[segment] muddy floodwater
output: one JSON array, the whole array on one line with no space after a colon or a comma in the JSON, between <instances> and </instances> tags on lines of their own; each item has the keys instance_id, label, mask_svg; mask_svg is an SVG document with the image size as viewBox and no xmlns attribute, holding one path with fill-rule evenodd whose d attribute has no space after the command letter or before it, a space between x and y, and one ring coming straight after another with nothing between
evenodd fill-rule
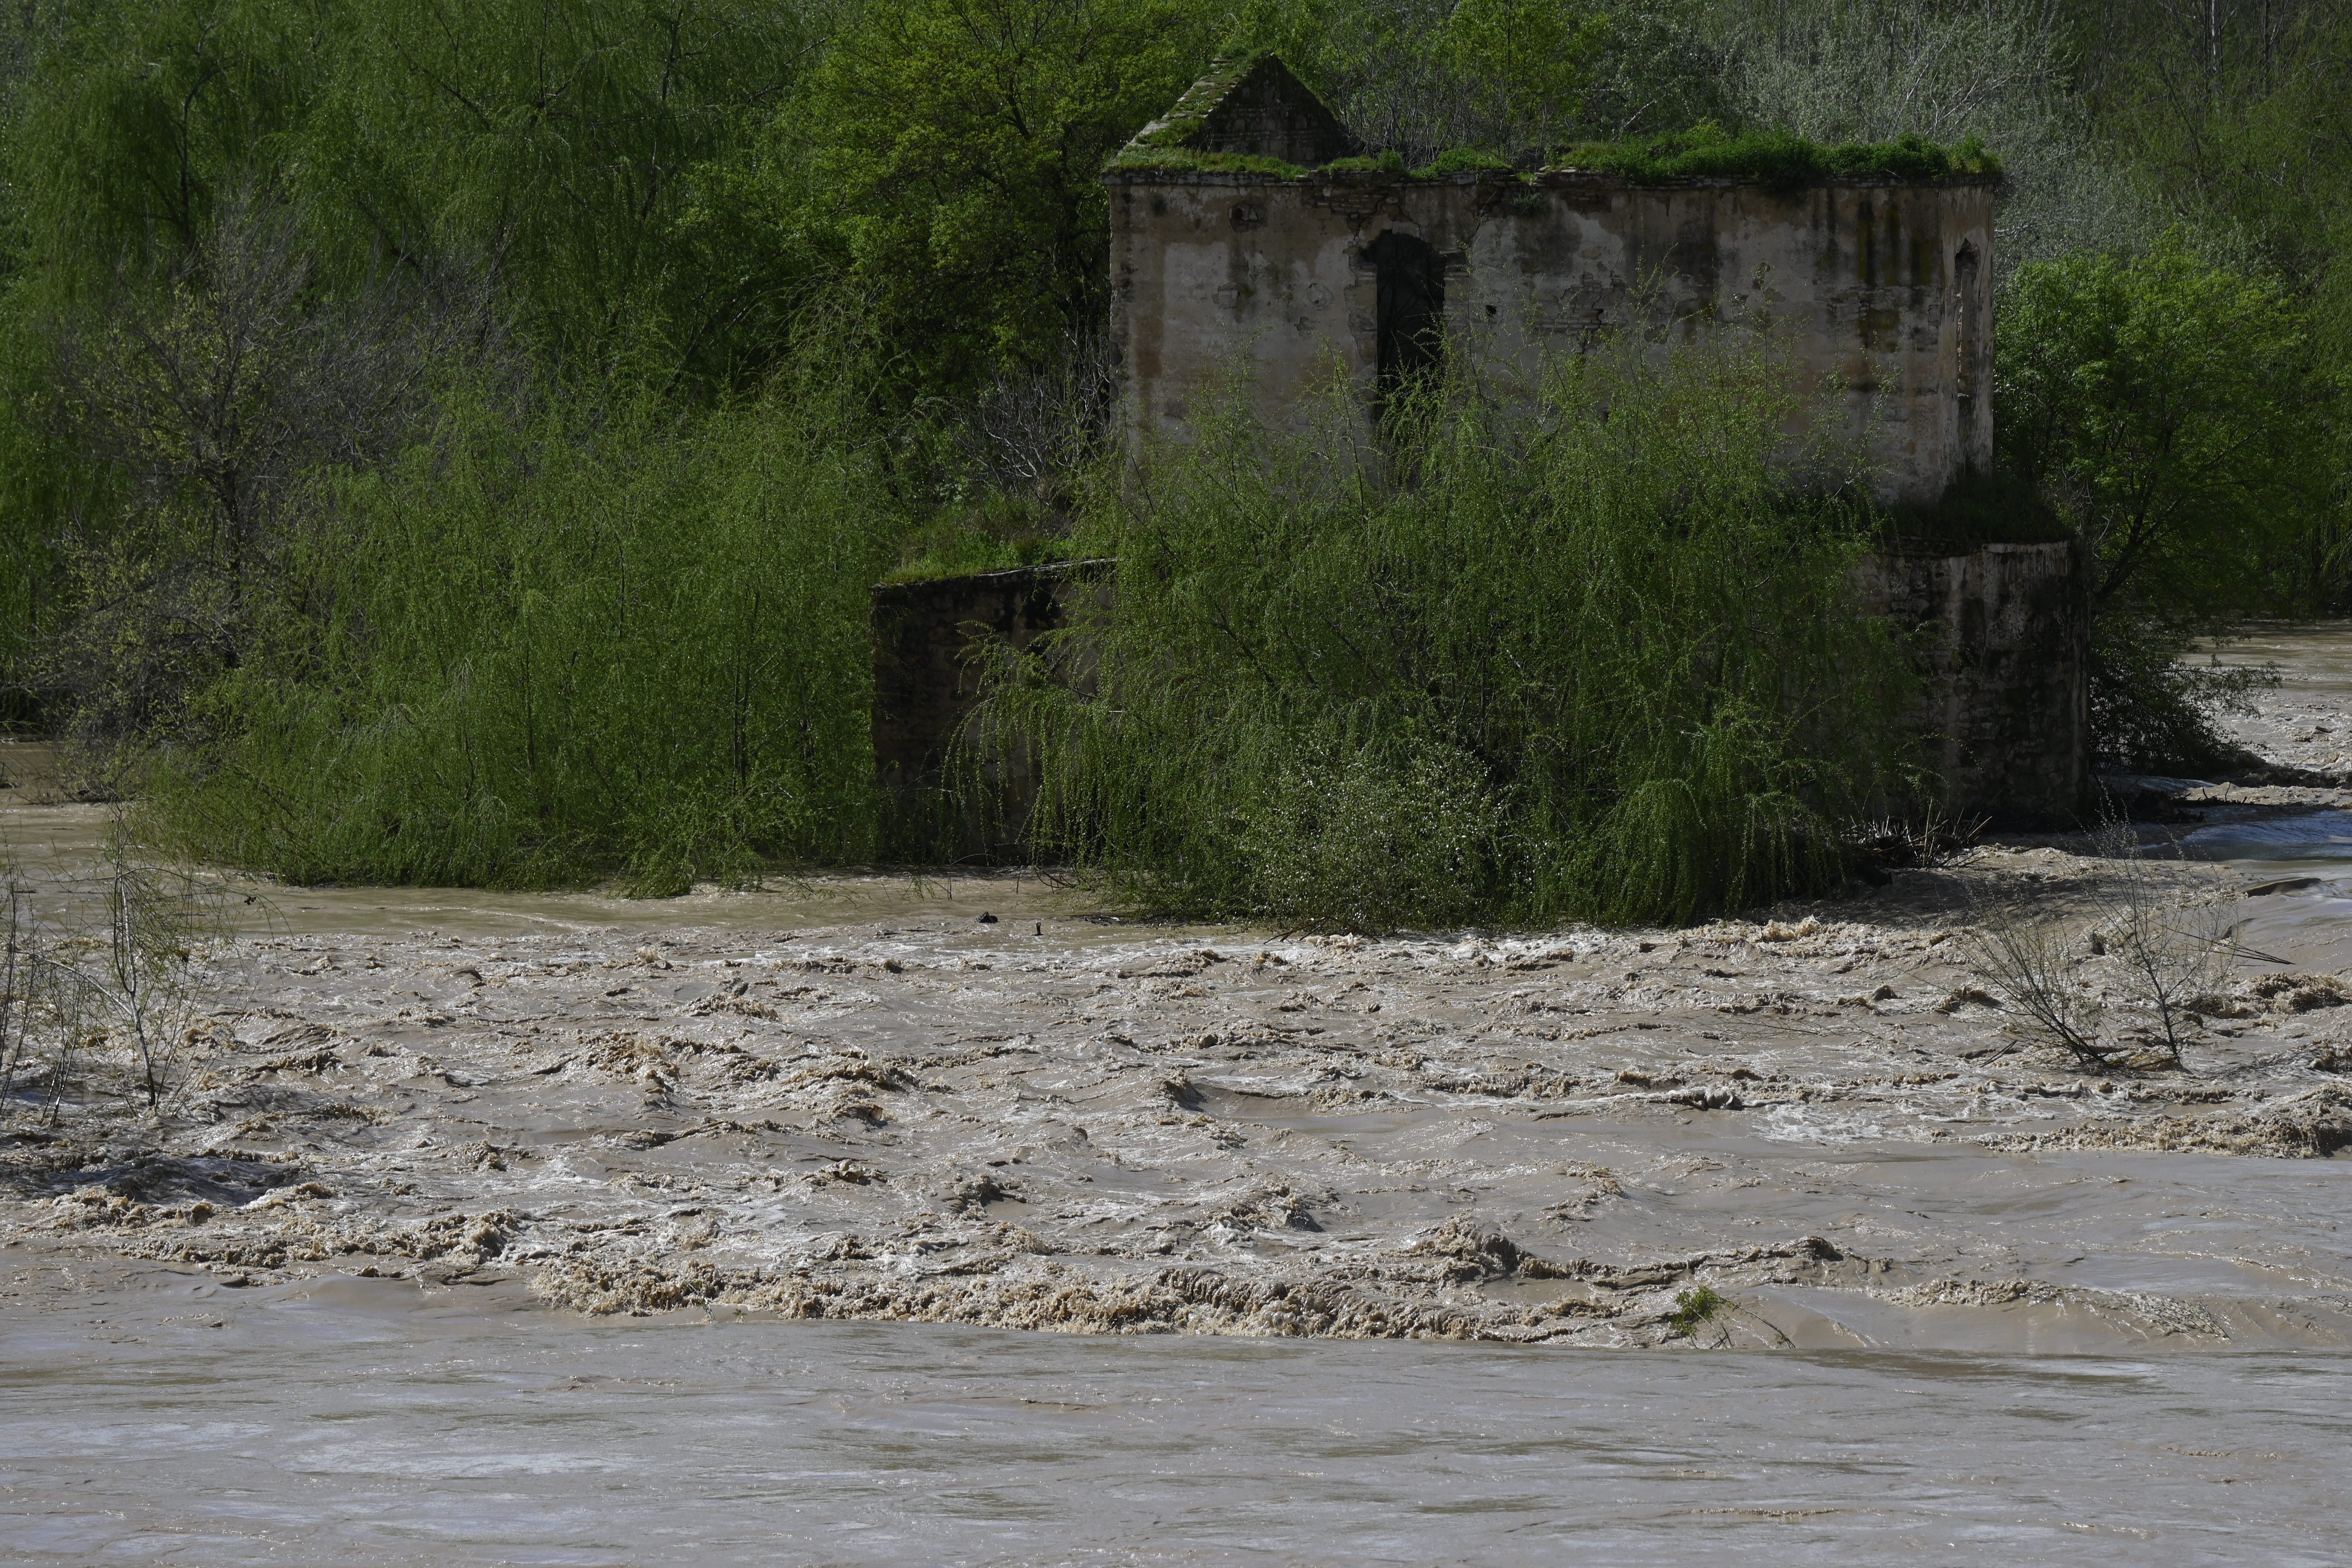
<instances>
[{"instance_id":1,"label":"muddy floodwater","mask_svg":"<svg viewBox=\"0 0 2352 1568\"><path fill-rule=\"evenodd\" d=\"M204 1004L160 1116L107 1091L102 1072L18 1086L0 1157L0 1557L35 1563L1477 1563L1779 1562L2352 1563L2352 633L2269 628L2223 657L2278 662L2286 681L2233 723L2279 770L2264 782L2142 781L2141 858L2084 836L2009 836L1842 897L1677 931L1441 931L1381 939L1137 923L1034 876L859 877L643 904L593 896L250 887L238 933L197 955ZM1969 932L1994 916L2061 921L2127 1057L2088 1073L2021 1027L1973 957ZM2237 957L2198 998L2176 1068L2095 928L2125 883L2234 928ZM0 833L36 884L94 863L106 814L42 789L34 752L0 749Z\"/></svg>"}]
</instances>

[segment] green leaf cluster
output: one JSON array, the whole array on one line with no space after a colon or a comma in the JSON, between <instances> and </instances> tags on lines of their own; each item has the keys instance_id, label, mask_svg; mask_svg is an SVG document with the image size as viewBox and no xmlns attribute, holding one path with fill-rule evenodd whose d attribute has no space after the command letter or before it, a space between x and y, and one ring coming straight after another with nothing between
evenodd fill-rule
<instances>
[{"instance_id":1,"label":"green leaf cluster","mask_svg":"<svg viewBox=\"0 0 2352 1568\"><path fill-rule=\"evenodd\" d=\"M9 239L18 282L89 301L191 253L225 202L263 193L299 212L322 289L348 289L386 267L423 276L494 270L535 340L564 357L639 353L722 379L745 352L753 300L777 268L723 247L730 237L711 207L759 157L754 132L773 112L817 37L817 17L734 0L662 8L481 0L456 8L417 0L110 0L65 27L21 93L6 133Z\"/></svg>"},{"instance_id":2,"label":"green leaf cluster","mask_svg":"<svg viewBox=\"0 0 2352 1568\"><path fill-rule=\"evenodd\" d=\"M2021 269L2012 283L1998 322L1996 428L2003 467L2032 481L2089 543L2099 565L2095 594L2103 603L2137 598L2206 617L2245 612L2261 602L2281 533L2326 486L2317 437L2334 390L2315 368L2308 319L2277 279L2203 261L2175 236L2144 257L2080 256Z\"/></svg>"},{"instance_id":3,"label":"green leaf cluster","mask_svg":"<svg viewBox=\"0 0 2352 1568\"><path fill-rule=\"evenodd\" d=\"M1551 0L1459 0L1437 33L1438 56L1456 71L1468 89L1474 110L1493 122L1512 126L1535 145L1549 145L1577 120L1594 64L1611 28L1606 17Z\"/></svg>"},{"instance_id":4,"label":"green leaf cluster","mask_svg":"<svg viewBox=\"0 0 2352 1568\"><path fill-rule=\"evenodd\" d=\"M2101 756L2112 766L2199 773L2230 761L2210 715L2242 694L2244 684L2180 663L2195 638L2277 603L2293 590L2280 568L2330 502L2329 421L2340 416L2340 384L2315 353L2307 313L2277 278L2221 266L2197 257L2176 232L2144 256L2085 255L2025 268L2013 279L1999 324L1997 433L2003 467L2042 494L2084 541L2094 565L2093 718Z\"/></svg>"},{"instance_id":5,"label":"green leaf cluster","mask_svg":"<svg viewBox=\"0 0 2352 1568\"><path fill-rule=\"evenodd\" d=\"M2298 395L2308 402L2321 386L2341 387L2352 374L2352 5L2343 0L2215 0L2200 7L2146 6L2121 0L2068 0L2076 90L2103 142L2146 197L2156 226L2175 223L2187 249L2243 274L2268 274L2302 315L2316 381L2302 377ZM2327 402L2316 425L2297 427L2328 479L2322 493L2305 493L2272 533L2270 607L2277 612L2340 614L2352 605L2352 426L2340 402Z\"/></svg>"}]
</instances>

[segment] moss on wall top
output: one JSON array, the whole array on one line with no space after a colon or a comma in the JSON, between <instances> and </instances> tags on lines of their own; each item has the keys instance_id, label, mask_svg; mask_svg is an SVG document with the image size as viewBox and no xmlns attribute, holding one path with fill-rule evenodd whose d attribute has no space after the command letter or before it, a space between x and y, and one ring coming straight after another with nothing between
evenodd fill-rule
<instances>
[{"instance_id":1,"label":"moss on wall top","mask_svg":"<svg viewBox=\"0 0 2352 1568\"><path fill-rule=\"evenodd\" d=\"M1248 174L1286 181L1307 176L1308 169L1271 157L1221 152L1205 152L1180 145L1148 145L1129 143L1108 164L1109 173L1163 171L1176 173Z\"/></svg>"},{"instance_id":2,"label":"moss on wall top","mask_svg":"<svg viewBox=\"0 0 2352 1568\"><path fill-rule=\"evenodd\" d=\"M1549 163L1550 169L1604 174L1641 185L1701 178L1730 179L1775 185L1803 185L1842 177L1872 176L1926 183L1955 177L1992 178L2000 174L2000 161L1973 134L1954 148L1936 143L1915 132L1890 142L1824 145L1780 130L1730 133L1709 122L1675 135L1642 142L1581 144L1560 151Z\"/></svg>"},{"instance_id":3,"label":"moss on wall top","mask_svg":"<svg viewBox=\"0 0 2352 1568\"><path fill-rule=\"evenodd\" d=\"M1713 124L1648 141L1579 144L1559 151L1541 172L1522 173L1490 149L1449 149L1426 164L1411 168L1395 150L1373 155L1344 157L1310 168L1269 157L1199 148L1190 144L1224 93L1262 57L1242 57L1192 89L1172 111L1130 142L1108 165L1112 174L1156 172L1250 175L1284 181L1331 176L1421 180L1454 179L1465 174L1538 182L1545 174L1597 174L1635 185L1662 185L1712 179L1792 189L1846 178L1877 178L1920 184L1997 179L2002 171L1999 158L1973 135L1951 147L1912 133L1889 142L1822 144L1780 130L1730 133Z\"/></svg>"},{"instance_id":4,"label":"moss on wall top","mask_svg":"<svg viewBox=\"0 0 2352 1568\"><path fill-rule=\"evenodd\" d=\"M1213 59L1210 71L1185 91L1165 115L1145 126L1114 159L1113 167L1171 166L1149 163L1129 163L1129 155L1157 151L1172 153L1195 142L1205 128L1210 114L1270 52L1259 50Z\"/></svg>"},{"instance_id":5,"label":"moss on wall top","mask_svg":"<svg viewBox=\"0 0 2352 1568\"><path fill-rule=\"evenodd\" d=\"M1109 173L1160 172L1244 175L1286 180L1319 175L1381 179L1540 178L1518 173L1509 161L1490 149L1455 148L1414 169L1394 150L1368 156L1328 157L1354 142L1320 100L1268 50L1220 57L1164 115L1145 127L1110 161ZM1915 183L1998 177L2000 163L1974 136L1950 148L1913 133L1889 142L1822 145L1781 130L1730 132L1708 121L1675 135L1634 142L1580 144L1556 152L1541 173L1599 174L1633 184L1667 184L1696 180L1725 180L1792 188L1841 178L1874 177ZM1306 137L1268 132L1262 117L1269 103L1277 118L1307 122ZM1307 166L1275 154L1328 160Z\"/></svg>"}]
</instances>

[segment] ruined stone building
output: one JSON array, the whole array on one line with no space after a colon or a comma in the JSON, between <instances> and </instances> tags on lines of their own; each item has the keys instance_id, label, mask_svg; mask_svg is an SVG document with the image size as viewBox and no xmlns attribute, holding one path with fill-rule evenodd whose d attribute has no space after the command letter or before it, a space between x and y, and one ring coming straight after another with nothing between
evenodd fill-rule
<instances>
[{"instance_id":1,"label":"ruined stone building","mask_svg":"<svg viewBox=\"0 0 2352 1568\"><path fill-rule=\"evenodd\" d=\"M1221 62L1106 172L1111 215L1112 326L1129 435L1181 440L1196 405L1245 366L1261 416L1273 428L1301 427L1302 395L1342 374L1369 423L1387 393L1434 361L1442 344L1506 376L1616 331L1656 346L1764 323L1816 407L1830 406L1886 502L1929 505L1992 455L1992 178L1828 177L1797 186L1709 177L1643 184L1571 169L1407 173L1396 161L1365 158L1346 128L1273 56ZM1920 637L1927 687L1921 726L1954 806L2014 821L2069 821L2085 807L2090 788L2086 611L2076 548L2069 543L1888 543L1864 574L1864 598Z\"/></svg>"},{"instance_id":2,"label":"ruined stone building","mask_svg":"<svg viewBox=\"0 0 2352 1568\"><path fill-rule=\"evenodd\" d=\"M1707 177L1644 184L1572 169L1409 173L1394 161L1367 158L1344 126L1275 58L1223 61L1105 173L1110 201L1114 342L1129 436L1181 441L1200 403L1245 367L1261 417L1273 428L1303 428L1303 396L1343 377L1368 426L1386 396L1448 353L1471 354L1503 379L1613 334L1654 348L1764 324L1815 408L1830 407L1887 502L1929 506L1991 455L1991 181L1829 177L1797 185ZM1913 634L1925 681L1917 725L1951 809L2019 824L2079 821L2090 794L2086 599L2073 542L1970 543L1890 538L1861 570L1863 602ZM974 629L1016 646L1063 622L1076 596L1115 594L1115 563L1085 563L877 589L875 742L884 785L903 800L935 799L946 741L974 697L977 678L964 653ZM1017 821L1035 781L1006 773L1004 822ZM999 854L1001 840L975 826L971 852Z\"/></svg>"},{"instance_id":3,"label":"ruined stone building","mask_svg":"<svg viewBox=\"0 0 2352 1568\"><path fill-rule=\"evenodd\" d=\"M1956 475L1990 460L1992 180L1966 175L1924 184L1854 175L1789 189L1718 178L1650 184L1564 168L1526 177L1504 168L1417 175L1353 159L1350 135L1276 58L1221 64L1109 170L1115 342L1121 357L1129 430L1180 437L1196 398L1245 363L1264 417L1278 426L1298 417L1299 395L1337 369L1355 383L1368 416L1386 389L1432 359L1440 340L1495 368L1532 371L1545 353L1572 352L1615 330L1640 327L1652 341L1687 341L1731 324L1769 326L1776 346L1818 390L1829 392L1886 500L1933 502Z\"/></svg>"}]
</instances>

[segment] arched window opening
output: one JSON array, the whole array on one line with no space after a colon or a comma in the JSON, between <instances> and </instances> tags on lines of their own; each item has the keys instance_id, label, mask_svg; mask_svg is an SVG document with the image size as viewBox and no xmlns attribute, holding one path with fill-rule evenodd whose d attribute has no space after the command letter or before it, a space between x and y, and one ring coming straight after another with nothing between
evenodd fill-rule
<instances>
[{"instance_id":1,"label":"arched window opening","mask_svg":"<svg viewBox=\"0 0 2352 1568\"><path fill-rule=\"evenodd\" d=\"M1979 295L1979 256L1972 243L1963 242L1955 256L1954 269L1958 329L1956 389L1964 417L1972 411L1978 392L1979 368L1983 351L1984 312Z\"/></svg>"},{"instance_id":2,"label":"arched window opening","mask_svg":"<svg viewBox=\"0 0 2352 1568\"><path fill-rule=\"evenodd\" d=\"M1383 234L1362 253L1377 270L1376 334L1377 397L1383 407L1402 390L1437 366L1443 348L1444 290L1443 263L1433 247L1414 237L1391 231Z\"/></svg>"}]
</instances>

